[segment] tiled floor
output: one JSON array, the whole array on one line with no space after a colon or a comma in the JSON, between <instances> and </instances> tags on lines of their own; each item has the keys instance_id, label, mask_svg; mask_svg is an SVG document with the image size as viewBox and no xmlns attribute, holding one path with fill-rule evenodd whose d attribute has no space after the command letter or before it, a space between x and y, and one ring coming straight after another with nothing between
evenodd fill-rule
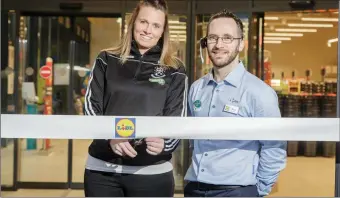
<instances>
[{"instance_id":1,"label":"tiled floor","mask_svg":"<svg viewBox=\"0 0 340 198\"><path fill-rule=\"evenodd\" d=\"M55 139L51 140L51 147L48 152L40 151L43 143L42 139L37 141L37 149L33 150L26 150L26 140L21 139L20 142L21 151L20 156L20 171L19 169L20 177L20 181L25 182L29 182L33 181L38 182L67 182L67 164L68 140L63 140ZM72 173L72 182L83 182L84 169L88 153L88 148L92 140L73 140L73 151L72 156L73 160ZM6 148L1 148L1 183L9 185L13 182L12 174L13 170L13 144L11 144ZM180 149L176 149L176 153L173 157L173 164L180 168L182 168L180 160L181 154ZM174 174L177 180L176 184L181 186L180 180L177 173ZM181 172L181 170L175 169L175 171ZM50 171L52 170L60 170L58 171Z\"/></svg>"}]
</instances>

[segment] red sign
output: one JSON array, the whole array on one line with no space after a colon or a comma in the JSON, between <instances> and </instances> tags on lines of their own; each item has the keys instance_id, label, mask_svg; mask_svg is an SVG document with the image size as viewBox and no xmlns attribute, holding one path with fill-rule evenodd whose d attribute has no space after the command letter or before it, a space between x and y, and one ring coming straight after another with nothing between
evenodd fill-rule
<instances>
[{"instance_id":1,"label":"red sign","mask_svg":"<svg viewBox=\"0 0 340 198\"><path fill-rule=\"evenodd\" d=\"M40 68L40 76L45 79L47 79L51 77L52 73L52 68L49 66L44 66Z\"/></svg>"}]
</instances>

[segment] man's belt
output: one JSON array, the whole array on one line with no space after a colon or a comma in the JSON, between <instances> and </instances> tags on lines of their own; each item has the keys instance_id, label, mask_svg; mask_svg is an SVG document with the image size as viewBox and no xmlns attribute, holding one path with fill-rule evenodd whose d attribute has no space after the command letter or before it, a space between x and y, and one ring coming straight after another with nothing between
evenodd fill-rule
<instances>
[{"instance_id":1,"label":"man's belt","mask_svg":"<svg viewBox=\"0 0 340 198\"><path fill-rule=\"evenodd\" d=\"M199 182L189 182L188 186L189 185L192 185L196 187L197 189L202 190L221 190L234 189L242 187L246 187L245 186L237 185L218 185L210 184Z\"/></svg>"}]
</instances>

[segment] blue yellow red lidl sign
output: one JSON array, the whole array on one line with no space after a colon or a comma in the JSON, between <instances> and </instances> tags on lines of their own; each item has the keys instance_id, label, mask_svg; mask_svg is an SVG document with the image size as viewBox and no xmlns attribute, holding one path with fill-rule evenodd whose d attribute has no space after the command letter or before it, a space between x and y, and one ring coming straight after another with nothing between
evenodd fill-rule
<instances>
[{"instance_id":1,"label":"blue yellow red lidl sign","mask_svg":"<svg viewBox=\"0 0 340 198\"><path fill-rule=\"evenodd\" d=\"M115 138L135 138L136 126L136 122L135 118L115 118Z\"/></svg>"}]
</instances>

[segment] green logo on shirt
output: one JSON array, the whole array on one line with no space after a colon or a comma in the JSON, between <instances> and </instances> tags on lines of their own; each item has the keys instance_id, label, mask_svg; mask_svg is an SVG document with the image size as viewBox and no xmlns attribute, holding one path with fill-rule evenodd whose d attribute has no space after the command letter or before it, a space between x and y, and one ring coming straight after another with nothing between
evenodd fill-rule
<instances>
[{"instance_id":1,"label":"green logo on shirt","mask_svg":"<svg viewBox=\"0 0 340 198\"><path fill-rule=\"evenodd\" d=\"M199 108L201 107L201 101L199 100L195 100L197 101L194 101L193 105L194 103L194 107Z\"/></svg>"}]
</instances>

